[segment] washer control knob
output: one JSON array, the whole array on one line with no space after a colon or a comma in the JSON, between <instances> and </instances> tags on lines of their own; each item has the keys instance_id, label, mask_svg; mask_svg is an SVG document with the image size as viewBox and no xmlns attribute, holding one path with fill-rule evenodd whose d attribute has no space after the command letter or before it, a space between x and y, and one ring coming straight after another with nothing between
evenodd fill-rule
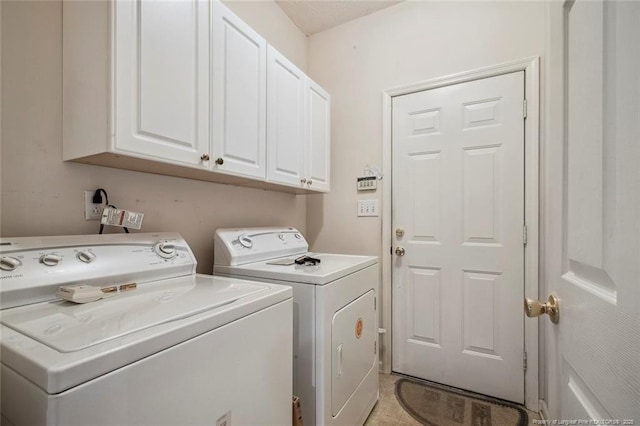
<instances>
[{"instance_id":1,"label":"washer control knob","mask_svg":"<svg viewBox=\"0 0 640 426\"><path fill-rule=\"evenodd\" d=\"M294 234L294 235L296 239L300 239L302 238L300 234L298 233Z\"/></svg>"},{"instance_id":2,"label":"washer control knob","mask_svg":"<svg viewBox=\"0 0 640 426\"><path fill-rule=\"evenodd\" d=\"M176 248L174 243L167 241L160 241L155 244L154 250L160 257L168 259L176 256Z\"/></svg>"},{"instance_id":3,"label":"washer control knob","mask_svg":"<svg viewBox=\"0 0 640 426\"><path fill-rule=\"evenodd\" d=\"M250 248L253 246L253 242L250 237L246 236L247 235L243 235L239 237L238 236L238 240L241 245L246 248Z\"/></svg>"},{"instance_id":4,"label":"washer control knob","mask_svg":"<svg viewBox=\"0 0 640 426\"><path fill-rule=\"evenodd\" d=\"M78 252L76 256L79 260L85 263L90 263L94 261L96 257L97 256L93 253L87 250L83 250L83 251Z\"/></svg>"},{"instance_id":5,"label":"washer control knob","mask_svg":"<svg viewBox=\"0 0 640 426\"><path fill-rule=\"evenodd\" d=\"M8 256L0 256L0 269L6 271L12 271L16 269L17 267L21 265L21 261L16 258Z\"/></svg>"},{"instance_id":6,"label":"washer control knob","mask_svg":"<svg viewBox=\"0 0 640 426\"><path fill-rule=\"evenodd\" d=\"M59 262L62 261L62 257L58 255L54 254L46 254L42 256L41 256L39 260L40 262L41 263L47 266L54 266L58 265Z\"/></svg>"},{"instance_id":7,"label":"washer control knob","mask_svg":"<svg viewBox=\"0 0 640 426\"><path fill-rule=\"evenodd\" d=\"M278 237L281 241L284 241L285 239L285 235L283 234L279 234Z\"/></svg>"}]
</instances>

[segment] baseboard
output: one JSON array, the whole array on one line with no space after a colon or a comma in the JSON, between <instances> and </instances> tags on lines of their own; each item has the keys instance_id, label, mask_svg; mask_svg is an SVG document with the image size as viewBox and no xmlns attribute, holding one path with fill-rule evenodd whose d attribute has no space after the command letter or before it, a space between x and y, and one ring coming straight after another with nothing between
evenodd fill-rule
<instances>
[{"instance_id":1,"label":"baseboard","mask_svg":"<svg viewBox=\"0 0 640 426\"><path fill-rule=\"evenodd\" d=\"M548 408L545 401L544 400L540 400L539 403L539 414L542 420L548 420Z\"/></svg>"}]
</instances>

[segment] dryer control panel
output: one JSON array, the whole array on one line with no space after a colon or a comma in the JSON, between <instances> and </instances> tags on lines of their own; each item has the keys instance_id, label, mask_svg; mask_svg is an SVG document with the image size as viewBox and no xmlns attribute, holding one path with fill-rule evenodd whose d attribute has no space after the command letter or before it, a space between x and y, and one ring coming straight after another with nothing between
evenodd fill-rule
<instances>
[{"instance_id":1,"label":"dryer control panel","mask_svg":"<svg viewBox=\"0 0 640 426\"><path fill-rule=\"evenodd\" d=\"M191 250L184 239L178 233L140 233L136 234L115 234L68 236L0 238L0 309L55 299L57 290L63 285L89 285L101 287L134 283L141 283L187 275L195 274L197 262Z\"/></svg>"},{"instance_id":2,"label":"dryer control panel","mask_svg":"<svg viewBox=\"0 0 640 426\"><path fill-rule=\"evenodd\" d=\"M233 266L306 253L308 249L308 243L297 229L290 227L268 227L264 228L218 229L215 234L214 265Z\"/></svg>"}]
</instances>

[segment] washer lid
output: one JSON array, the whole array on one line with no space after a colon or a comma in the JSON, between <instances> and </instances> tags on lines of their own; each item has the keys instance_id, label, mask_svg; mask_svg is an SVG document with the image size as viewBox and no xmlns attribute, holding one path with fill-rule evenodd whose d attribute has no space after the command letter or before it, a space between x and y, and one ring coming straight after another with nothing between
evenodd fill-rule
<instances>
[{"instance_id":1,"label":"washer lid","mask_svg":"<svg viewBox=\"0 0 640 426\"><path fill-rule=\"evenodd\" d=\"M1 323L60 352L74 352L161 324L185 318L232 303L241 298L267 290L268 286L262 284L245 282L226 282L226 285L196 285L196 279L181 278L165 280L154 286L142 286L135 290L117 294L109 298L83 304L76 304L64 301L55 301L16 308L3 311L1 317Z\"/></svg>"},{"instance_id":2,"label":"washer lid","mask_svg":"<svg viewBox=\"0 0 640 426\"><path fill-rule=\"evenodd\" d=\"M123 294L119 297L83 305L73 305L69 302L48 302L0 311L0 356L2 363L23 376L49 394L56 394L204 334L280 303L292 299L291 287L276 284L249 282L238 279L197 274L192 276L148 283L129 294ZM52 348L54 344L68 349L86 347L72 352L62 352ZM12 327L21 327L24 331L48 342L44 343ZM65 322L61 330L54 325L63 318ZM40 316L52 319L51 323L39 320ZM53 333L46 333L49 326L54 326ZM67 331L64 339L55 335ZM265 327L278 325L265 323ZM71 336L75 331L80 336Z\"/></svg>"},{"instance_id":3,"label":"washer lid","mask_svg":"<svg viewBox=\"0 0 640 426\"><path fill-rule=\"evenodd\" d=\"M323 285L331 282L369 266L377 263L377 256L365 256L334 254L307 253L308 256L320 259L320 263L316 265L278 264L282 263L292 263L299 255L235 266L225 266L215 265L214 272L228 274L236 276L267 279L290 282ZM284 260L290 260L290 262L281 262Z\"/></svg>"}]
</instances>

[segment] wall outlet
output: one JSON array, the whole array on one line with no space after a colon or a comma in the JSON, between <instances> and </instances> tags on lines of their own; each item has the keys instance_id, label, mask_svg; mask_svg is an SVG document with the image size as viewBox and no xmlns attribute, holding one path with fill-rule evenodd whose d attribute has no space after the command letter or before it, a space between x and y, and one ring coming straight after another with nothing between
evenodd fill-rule
<instances>
[{"instance_id":1,"label":"wall outlet","mask_svg":"<svg viewBox=\"0 0 640 426\"><path fill-rule=\"evenodd\" d=\"M362 200L358 200L358 208L357 215L360 217L375 216L379 216L378 203L378 199L364 199Z\"/></svg>"},{"instance_id":2,"label":"wall outlet","mask_svg":"<svg viewBox=\"0 0 640 426\"><path fill-rule=\"evenodd\" d=\"M93 204L93 198L95 191L84 191L85 211L85 220L100 220L104 206L104 204Z\"/></svg>"}]
</instances>

